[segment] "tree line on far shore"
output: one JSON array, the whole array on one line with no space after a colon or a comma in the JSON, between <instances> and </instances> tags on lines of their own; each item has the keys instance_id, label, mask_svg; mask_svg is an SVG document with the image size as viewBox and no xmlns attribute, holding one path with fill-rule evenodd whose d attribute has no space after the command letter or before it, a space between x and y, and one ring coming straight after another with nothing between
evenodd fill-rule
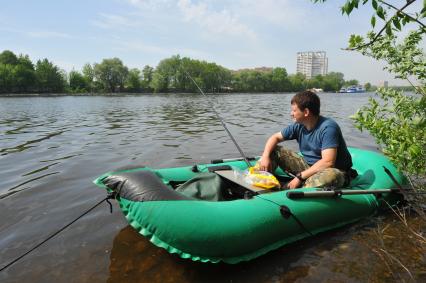
<instances>
[{"instance_id":1,"label":"tree line on far shore","mask_svg":"<svg viewBox=\"0 0 426 283\"><path fill-rule=\"evenodd\" d=\"M39 60L34 64L27 55L15 55L12 51L6 50L0 53L0 93L110 93L125 92L129 93L174 92L197 92L197 88L189 77L190 75L205 92L293 92L311 88L320 88L326 91L338 91L341 87L358 84L357 80L345 81L343 73L333 72L326 75L308 79L302 74L288 74L285 68L258 68L233 71L213 63L182 57L178 55L162 60L155 69L147 64L142 70L135 68L129 69L119 58L103 59L101 63L85 64L80 72L73 70L67 73L47 59ZM372 88L368 82L365 87Z\"/></svg>"}]
</instances>

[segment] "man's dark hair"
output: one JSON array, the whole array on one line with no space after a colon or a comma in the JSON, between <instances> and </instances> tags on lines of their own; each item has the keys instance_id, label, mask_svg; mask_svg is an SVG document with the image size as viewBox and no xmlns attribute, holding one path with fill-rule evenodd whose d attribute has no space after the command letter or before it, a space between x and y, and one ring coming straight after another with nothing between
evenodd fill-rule
<instances>
[{"instance_id":1,"label":"man's dark hair","mask_svg":"<svg viewBox=\"0 0 426 283\"><path fill-rule=\"evenodd\" d=\"M313 115L318 116L319 116L320 110L320 100L318 96L314 92L306 90L298 93L291 99L291 104L295 104L297 105L299 109L303 111L304 109L308 108Z\"/></svg>"}]
</instances>

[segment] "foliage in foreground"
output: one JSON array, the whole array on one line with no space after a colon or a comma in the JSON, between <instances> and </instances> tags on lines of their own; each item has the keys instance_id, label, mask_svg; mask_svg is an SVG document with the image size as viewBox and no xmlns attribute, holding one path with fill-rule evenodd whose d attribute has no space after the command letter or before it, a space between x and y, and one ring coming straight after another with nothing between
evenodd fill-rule
<instances>
[{"instance_id":1,"label":"foliage in foreground","mask_svg":"<svg viewBox=\"0 0 426 283\"><path fill-rule=\"evenodd\" d=\"M377 94L380 99L370 99L369 105L362 108L353 116L359 129L366 129L375 137L378 144L383 145L383 151L401 170L409 175L426 176L426 94L424 86L426 75L426 63L425 56L419 46L425 31L412 31L401 44L396 44L396 35L388 35L379 38L367 48L363 48L362 52L378 60L385 60L390 65L386 68L400 78L407 78L414 77L422 84L416 88L416 94L408 95L401 91L382 88L378 89ZM370 34L369 39L374 35Z\"/></svg>"},{"instance_id":2,"label":"foliage in foreground","mask_svg":"<svg viewBox=\"0 0 426 283\"><path fill-rule=\"evenodd\" d=\"M377 89L377 98L371 98L368 105L361 108L353 117L358 129L367 129L382 147L384 152L394 163L398 168L408 176L411 182L412 191L403 193L409 204L417 213L418 225L410 224L407 220L404 212L396 211L391 207L399 219L395 229L406 232L397 238L386 234L389 224L384 227L379 226L376 235L369 240L368 247L381 261L390 273L394 280L401 281L409 280L413 281L424 278L424 274L426 243L424 232L426 221L424 210L425 196L417 190L426 191L425 181L426 175L426 62L423 47L426 25L421 21L426 15L426 0L416 13L404 11L417 0L398 1L402 7L397 7L385 1L379 0L346 0L341 9L342 13L349 15L361 5L371 4L374 12L370 22L373 30L369 32L365 38L358 35L352 35L349 41L349 50L361 52L362 54L387 63L385 69L394 74L395 78L406 79L415 88L415 93L411 95L398 90L383 88ZM374 31L377 19L381 19L384 23L378 32ZM408 254L400 255L400 245L404 245L404 252L411 250ZM413 26L417 27L404 35L400 33ZM327 0L313 0L313 2L324 2Z\"/></svg>"},{"instance_id":3,"label":"foliage in foreground","mask_svg":"<svg viewBox=\"0 0 426 283\"><path fill-rule=\"evenodd\" d=\"M426 28L422 20L426 15L426 0L415 13L405 11L416 2L415 0L399 1L401 7L397 7L385 1L379 0L347 0L341 8L341 13L349 15L363 5L371 5L373 12L370 23L373 30L368 33L365 38L359 35L352 35L349 40L349 50L361 52L362 54L387 63L385 69L394 74L395 78L406 79L414 87L415 95L410 95L400 91L381 87L377 91L377 98L371 98L368 105L361 108L353 117L357 127L361 130L366 129L374 136L378 144L382 146L384 152L398 167L404 173L409 176L426 178L426 91L425 87L426 77L426 63L424 51L422 46ZM378 20L383 21L379 31L374 31ZM325 0L313 0L313 2L325 2ZM409 32L405 37L403 32Z\"/></svg>"}]
</instances>

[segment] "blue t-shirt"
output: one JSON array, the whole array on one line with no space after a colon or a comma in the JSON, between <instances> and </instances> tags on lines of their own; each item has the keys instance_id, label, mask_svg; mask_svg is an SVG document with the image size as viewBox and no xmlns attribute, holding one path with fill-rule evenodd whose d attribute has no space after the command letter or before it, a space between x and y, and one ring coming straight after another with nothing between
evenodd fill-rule
<instances>
[{"instance_id":1,"label":"blue t-shirt","mask_svg":"<svg viewBox=\"0 0 426 283\"><path fill-rule=\"evenodd\" d=\"M291 140L296 139L299 144L299 148L306 162L311 165L321 159L321 151L330 148L337 148L337 155L335 164L335 168L346 171L352 167L352 159L347 147L339 126L333 119L320 116L315 128L310 131L308 131L304 125L299 123L293 123L282 130L281 133L285 140Z\"/></svg>"}]
</instances>

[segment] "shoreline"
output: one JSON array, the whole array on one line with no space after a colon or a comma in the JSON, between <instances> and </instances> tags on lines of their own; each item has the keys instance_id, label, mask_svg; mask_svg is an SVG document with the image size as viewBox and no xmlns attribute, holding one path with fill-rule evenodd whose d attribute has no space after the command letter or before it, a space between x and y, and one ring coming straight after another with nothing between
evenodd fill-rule
<instances>
[{"instance_id":1,"label":"shoreline","mask_svg":"<svg viewBox=\"0 0 426 283\"><path fill-rule=\"evenodd\" d=\"M104 96L109 97L132 96L159 95L199 95L199 93L193 92L172 92L150 93L139 93L124 92L120 93L75 93L77 94L69 93L22 93L4 94L0 94L0 98L5 97L63 97L70 96L85 97ZM220 95L246 94L293 94L298 91L294 91L292 92L218 92L212 93L206 92L206 94L213 95L215 94ZM321 92L318 94L335 94L339 92ZM363 93L368 93L367 91Z\"/></svg>"}]
</instances>

